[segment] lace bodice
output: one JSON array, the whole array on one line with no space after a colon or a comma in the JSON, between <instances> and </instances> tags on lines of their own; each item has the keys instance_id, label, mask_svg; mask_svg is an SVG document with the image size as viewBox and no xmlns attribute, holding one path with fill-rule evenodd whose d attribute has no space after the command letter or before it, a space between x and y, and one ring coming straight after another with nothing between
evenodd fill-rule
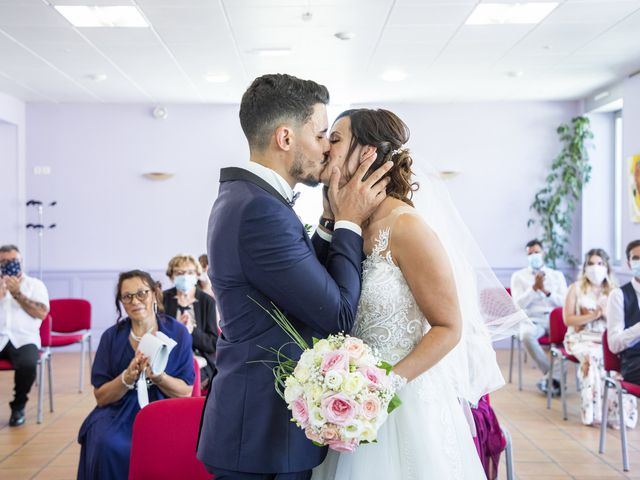
<instances>
[{"instance_id":1,"label":"lace bodice","mask_svg":"<svg viewBox=\"0 0 640 480\"><path fill-rule=\"evenodd\" d=\"M380 358L392 364L396 363L412 351L430 327L419 308L401 271L393 262L389 246L390 228L380 231L371 254L363 261L363 277L362 290L355 324L351 334L363 340L375 349Z\"/></svg>"}]
</instances>

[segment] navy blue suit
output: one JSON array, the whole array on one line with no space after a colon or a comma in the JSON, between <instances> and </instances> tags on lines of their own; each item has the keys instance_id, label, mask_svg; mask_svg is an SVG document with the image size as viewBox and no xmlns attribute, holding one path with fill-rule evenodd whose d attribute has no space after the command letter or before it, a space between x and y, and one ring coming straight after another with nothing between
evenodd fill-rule
<instances>
[{"instance_id":1,"label":"navy blue suit","mask_svg":"<svg viewBox=\"0 0 640 480\"><path fill-rule=\"evenodd\" d=\"M284 401L274 390L274 378L271 369L259 362L274 360L274 355L263 349L271 347L279 348L291 340L253 300L269 308L271 302L278 306L306 340L342 331L349 332L353 326L361 285L362 237L347 229L337 229L330 245L315 235L311 241L297 216L284 198L266 182L249 172L238 168L228 168L221 171L221 186L210 216L208 234L208 247L211 280L221 314L221 333L217 345L217 372L205 405L198 446L198 458L208 466L231 471L253 473L283 473L309 470L323 461L327 449L315 446L294 423ZM297 359L302 352L290 344L283 352Z\"/></svg>"}]
</instances>

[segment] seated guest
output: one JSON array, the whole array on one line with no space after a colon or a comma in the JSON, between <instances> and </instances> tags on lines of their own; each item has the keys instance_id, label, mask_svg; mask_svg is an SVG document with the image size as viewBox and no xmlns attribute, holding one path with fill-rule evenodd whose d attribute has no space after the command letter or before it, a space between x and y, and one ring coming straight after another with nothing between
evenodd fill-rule
<instances>
[{"instance_id":1,"label":"seated guest","mask_svg":"<svg viewBox=\"0 0 640 480\"><path fill-rule=\"evenodd\" d=\"M607 308L608 314L607 318L608 338L609 347L612 352L620 355L622 375L625 381L640 385L640 310L639 306L640 290L640 240L633 240L626 248L627 264L632 271L633 277L630 282L615 290L611 293Z\"/></svg>"},{"instance_id":2,"label":"seated guest","mask_svg":"<svg viewBox=\"0 0 640 480\"><path fill-rule=\"evenodd\" d=\"M606 326L606 309L608 297L611 291L615 287L607 253L601 249L592 249L586 254L581 273L577 281L569 287L563 313L564 320L568 328L564 342L566 350L580 361L579 369L582 423L588 425L601 423L604 368L601 340ZM608 417L611 424L618 425L616 398L610 397L608 403ZM625 405L626 423L631 429L635 424L635 405Z\"/></svg>"},{"instance_id":3,"label":"seated guest","mask_svg":"<svg viewBox=\"0 0 640 480\"><path fill-rule=\"evenodd\" d=\"M511 293L516 304L526 312L532 322L521 329L520 338L529 354L544 375L537 385L538 389L546 395L547 387L547 373L550 367L548 357L538 342L538 338L549 333L549 314L555 308L563 305L567 287L566 281L562 272L544 266L544 253L541 242L537 240L532 240L526 244L528 267L515 272L511 278ZM557 361L552 373L553 381L553 396L560 394L560 365Z\"/></svg>"},{"instance_id":4,"label":"seated guest","mask_svg":"<svg viewBox=\"0 0 640 480\"><path fill-rule=\"evenodd\" d=\"M170 260L166 273L176 286L165 291L163 297L165 313L175 318L184 325L192 336L192 347L201 369L201 379L203 388L206 388L215 374L215 359L217 336L217 321L215 300L197 287L197 280L201 272L200 264L191 255L177 255Z\"/></svg>"},{"instance_id":5,"label":"seated guest","mask_svg":"<svg viewBox=\"0 0 640 480\"><path fill-rule=\"evenodd\" d=\"M38 349L42 346L39 332L42 320L49 314L49 301L47 288L42 281L28 276L22 271L22 258L16 245L5 245L0 247L0 359L9 359L14 367L14 399L10 402L11 412L9 424L13 428L25 423L25 408L28 398L28 394L36 378L36 370L39 356Z\"/></svg>"},{"instance_id":6,"label":"seated guest","mask_svg":"<svg viewBox=\"0 0 640 480\"><path fill-rule=\"evenodd\" d=\"M207 254L203 254L198 257L199 263L201 267L202 271L198 279L198 287L203 291L211 296L215 298L211 282L208 275L208 258Z\"/></svg>"},{"instance_id":7,"label":"seated guest","mask_svg":"<svg viewBox=\"0 0 640 480\"><path fill-rule=\"evenodd\" d=\"M126 479L128 474L133 422L140 407L136 390L139 377L144 370L147 380L148 397L150 402L171 397L187 397L191 395L195 375L191 350L191 338L184 326L172 318L159 312L162 308L161 290L148 273L138 270L134 270L120 274L116 291L116 307L119 314L118 321L103 333L94 360L92 371L92 380L97 406L84 421L80 429L78 441L82 445L77 479ZM178 342L170 353L165 371L154 375L149 366L149 359L138 350L139 343L145 334L156 334L159 331ZM127 317L123 319L120 304L124 306Z\"/></svg>"}]
</instances>

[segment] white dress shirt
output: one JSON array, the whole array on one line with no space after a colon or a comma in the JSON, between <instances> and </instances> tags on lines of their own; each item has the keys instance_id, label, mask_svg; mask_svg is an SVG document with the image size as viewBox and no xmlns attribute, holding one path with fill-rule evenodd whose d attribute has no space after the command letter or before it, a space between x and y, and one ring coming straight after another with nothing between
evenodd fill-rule
<instances>
[{"instance_id":1,"label":"white dress shirt","mask_svg":"<svg viewBox=\"0 0 640 480\"><path fill-rule=\"evenodd\" d=\"M530 266L513 273L511 279L511 294L516 304L526 312L529 317L534 318L545 318L555 308L563 305L567 290L567 285L566 280L562 272L543 266L541 270L545 273L544 280L544 288L551 294L547 297L541 290L535 291L533 288L536 273Z\"/></svg>"},{"instance_id":2,"label":"white dress shirt","mask_svg":"<svg viewBox=\"0 0 640 480\"><path fill-rule=\"evenodd\" d=\"M617 354L637 344L640 340L640 322L625 330L624 305L624 299L622 290L618 287L610 293L607 306L607 319L608 341L609 347L612 352ZM640 283L633 277L631 282L640 303Z\"/></svg>"},{"instance_id":3,"label":"white dress shirt","mask_svg":"<svg viewBox=\"0 0 640 480\"><path fill-rule=\"evenodd\" d=\"M11 294L7 291L4 297L0 299L0 350L4 349L9 340L16 349L28 344L35 344L39 349L41 346L41 341L39 331L41 324L41 320L30 316L14 298ZM20 283L20 292L31 301L42 303L49 309L49 299L47 289L43 282L35 278L29 277L23 273Z\"/></svg>"},{"instance_id":4,"label":"white dress shirt","mask_svg":"<svg viewBox=\"0 0 640 480\"><path fill-rule=\"evenodd\" d=\"M293 198L293 190L283 177L273 170L255 162L250 161L244 169L252 173L268 183L277 191L290 203ZM352 222L344 220L340 220L334 224L334 230L341 228L346 228L361 236L363 231L360 226ZM333 237L317 228L318 235L326 241L330 242Z\"/></svg>"}]
</instances>

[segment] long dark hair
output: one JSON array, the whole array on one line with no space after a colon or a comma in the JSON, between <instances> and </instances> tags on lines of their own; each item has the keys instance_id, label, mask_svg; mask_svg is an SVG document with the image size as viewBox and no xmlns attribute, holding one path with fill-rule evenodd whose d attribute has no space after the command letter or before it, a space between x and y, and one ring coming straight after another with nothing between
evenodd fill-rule
<instances>
[{"instance_id":1,"label":"long dark hair","mask_svg":"<svg viewBox=\"0 0 640 480\"><path fill-rule=\"evenodd\" d=\"M378 153L382 154L377 166L381 165L385 162L391 160L394 165L387 174L391 181L387 187L387 194L413 206L411 199L414 193L419 187L418 182L412 182L413 173L411 169L413 161L409 151L404 145L408 142L410 135L409 128L397 115L390 111L382 109L350 109L341 113L336 119L336 121L347 116L350 120L352 137L346 159L350 158L358 145L371 145L376 147Z\"/></svg>"},{"instance_id":2,"label":"long dark hair","mask_svg":"<svg viewBox=\"0 0 640 480\"><path fill-rule=\"evenodd\" d=\"M157 306L157 313L164 313L162 291L161 283L155 281L148 272L137 270L138 269L120 273L116 287L115 298L115 304L117 315L116 323L120 324L124 318L121 308L121 288L124 281L135 278L139 278L151 291L155 298ZM165 315L157 315L159 319Z\"/></svg>"}]
</instances>

